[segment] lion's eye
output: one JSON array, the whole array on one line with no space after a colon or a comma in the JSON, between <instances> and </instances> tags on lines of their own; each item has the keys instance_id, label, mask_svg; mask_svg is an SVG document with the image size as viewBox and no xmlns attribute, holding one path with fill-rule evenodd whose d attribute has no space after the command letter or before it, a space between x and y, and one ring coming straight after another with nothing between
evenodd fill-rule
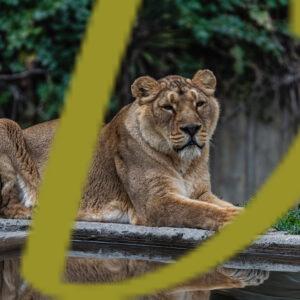
<instances>
[{"instance_id":1,"label":"lion's eye","mask_svg":"<svg viewBox=\"0 0 300 300\"><path fill-rule=\"evenodd\" d=\"M205 101L200 101L198 102L197 102L196 106L197 108L202 107L205 103Z\"/></svg>"},{"instance_id":2,"label":"lion's eye","mask_svg":"<svg viewBox=\"0 0 300 300\"><path fill-rule=\"evenodd\" d=\"M174 112L174 110L173 106L169 105L165 105L164 107L163 105L163 109L171 112Z\"/></svg>"}]
</instances>

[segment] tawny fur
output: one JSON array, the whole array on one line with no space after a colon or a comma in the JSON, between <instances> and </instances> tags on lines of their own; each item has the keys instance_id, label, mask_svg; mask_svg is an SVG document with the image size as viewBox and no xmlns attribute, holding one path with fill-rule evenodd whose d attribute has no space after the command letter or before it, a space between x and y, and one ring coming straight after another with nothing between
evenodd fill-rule
<instances>
[{"instance_id":1,"label":"tawny fur","mask_svg":"<svg viewBox=\"0 0 300 300\"><path fill-rule=\"evenodd\" d=\"M228 269L220 267L198 278L182 284L174 289L161 292L155 295L147 295L137 298L143 300L197 300L209 300L209 295L211 290L230 288L240 288L249 285L259 285L268 277L268 273L260 270L244 270ZM99 260L83 258L69 258L67 261L65 275L64 277L66 282L79 283L113 283L144 275L145 273L152 272L165 264L155 262L136 260L119 259ZM5 261L2 266L0 264L0 269L2 269L3 278L0 278L4 283L0 292L1 299L39 300L49 300L54 298L42 295L34 290L20 278L20 268L19 261L10 259Z\"/></svg>"},{"instance_id":2,"label":"tawny fur","mask_svg":"<svg viewBox=\"0 0 300 300\"><path fill-rule=\"evenodd\" d=\"M217 230L237 215L241 209L217 198L211 191L210 178L208 163L210 142L219 118L219 104L213 95L216 84L215 76L209 70L203 70L196 73L192 80L177 76L168 76L158 81L150 77L144 76L137 79L132 86L132 93L135 101L122 109L111 122L101 130L92 164L83 193L78 219L83 220L110 222L119 222L152 226L166 226L199 228ZM23 130L12 120L0 119L0 172L2 183L0 214L8 218L29 218L37 199L37 191L55 132L59 122L58 120L42 123ZM225 287L239 287L248 283L244 278L234 279L226 274L218 272L205 276L199 281L195 280L188 285L190 289L207 289ZM77 268L83 279L101 281L107 274L103 262L82 263L70 265L68 278L72 281L76 281ZM129 265L125 265L126 272L117 272L114 281L127 276ZM193 137L183 129L189 125L198 128ZM117 262L116 268L123 268L123 262ZM136 272L141 272L144 268L141 263ZM208 297L208 292L202 292L202 297ZM190 145L192 138L194 142Z\"/></svg>"},{"instance_id":3,"label":"tawny fur","mask_svg":"<svg viewBox=\"0 0 300 300\"><path fill-rule=\"evenodd\" d=\"M228 222L241 210L214 196L211 191L208 163L209 157L209 143L215 129L219 115L219 105L212 92L216 84L214 75L207 70L197 72L192 80L177 76L168 76L158 81L146 76L137 79L133 85L132 90L135 101L121 110L112 121L102 129L86 186L83 193L78 219L109 222L120 222L156 226L192 227L216 230ZM7 217L30 217L30 207L35 207L37 190L55 131L59 121L57 120L44 123L22 130L15 122L5 119L0 119L0 172L3 184L1 213ZM181 129L186 126L199 126L199 131L193 136L196 144L185 147L191 137Z\"/></svg>"}]
</instances>

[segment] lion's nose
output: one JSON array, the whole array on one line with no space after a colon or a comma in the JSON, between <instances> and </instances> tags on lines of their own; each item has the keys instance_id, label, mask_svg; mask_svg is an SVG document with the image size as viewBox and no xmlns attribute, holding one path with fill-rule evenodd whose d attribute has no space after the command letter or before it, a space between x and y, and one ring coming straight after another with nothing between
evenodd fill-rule
<instances>
[{"instance_id":1,"label":"lion's nose","mask_svg":"<svg viewBox=\"0 0 300 300\"><path fill-rule=\"evenodd\" d=\"M202 125L188 125L186 126L180 127L181 130L192 137L200 130L201 126Z\"/></svg>"}]
</instances>

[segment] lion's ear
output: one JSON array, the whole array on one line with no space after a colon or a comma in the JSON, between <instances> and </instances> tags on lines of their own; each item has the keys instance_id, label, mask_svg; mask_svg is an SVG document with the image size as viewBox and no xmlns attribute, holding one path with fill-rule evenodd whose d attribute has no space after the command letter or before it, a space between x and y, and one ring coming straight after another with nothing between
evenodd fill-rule
<instances>
[{"instance_id":1,"label":"lion's ear","mask_svg":"<svg viewBox=\"0 0 300 300\"><path fill-rule=\"evenodd\" d=\"M204 70L199 70L194 76L192 80L192 82L202 90L203 90L204 93L210 96L211 96L214 94L216 87L216 79L212 71L206 69Z\"/></svg>"},{"instance_id":2,"label":"lion's ear","mask_svg":"<svg viewBox=\"0 0 300 300\"><path fill-rule=\"evenodd\" d=\"M160 90L160 86L158 82L154 79L151 77L147 76L144 76L137 78L132 85L131 88L132 93L133 97L137 98L140 104L144 104L149 102L153 100L159 92Z\"/></svg>"}]
</instances>

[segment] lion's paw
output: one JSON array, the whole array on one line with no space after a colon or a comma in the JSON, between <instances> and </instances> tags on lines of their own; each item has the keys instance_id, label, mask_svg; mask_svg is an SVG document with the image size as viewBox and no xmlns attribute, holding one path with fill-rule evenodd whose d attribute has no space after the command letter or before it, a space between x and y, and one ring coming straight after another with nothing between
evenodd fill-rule
<instances>
[{"instance_id":1,"label":"lion's paw","mask_svg":"<svg viewBox=\"0 0 300 300\"><path fill-rule=\"evenodd\" d=\"M22 204L18 203L15 204L11 204L6 207L3 207L0 212L0 215L4 217L4 218L23 219L31 219L32 209L24 207Z\"/></svg>"},{"instance_id":2,"label":"lion's paw","mask_svg":"<svg viewBox=\"0 0 300 300\"><path fill-rule=\"evenodd\" d=\"M221 209L221 212L219 220L219 224L217 229L219 229L223 227L229 223L244 210L244 208L233 206L229 207L225 207Z\"/></svg>"}]
</instances>

